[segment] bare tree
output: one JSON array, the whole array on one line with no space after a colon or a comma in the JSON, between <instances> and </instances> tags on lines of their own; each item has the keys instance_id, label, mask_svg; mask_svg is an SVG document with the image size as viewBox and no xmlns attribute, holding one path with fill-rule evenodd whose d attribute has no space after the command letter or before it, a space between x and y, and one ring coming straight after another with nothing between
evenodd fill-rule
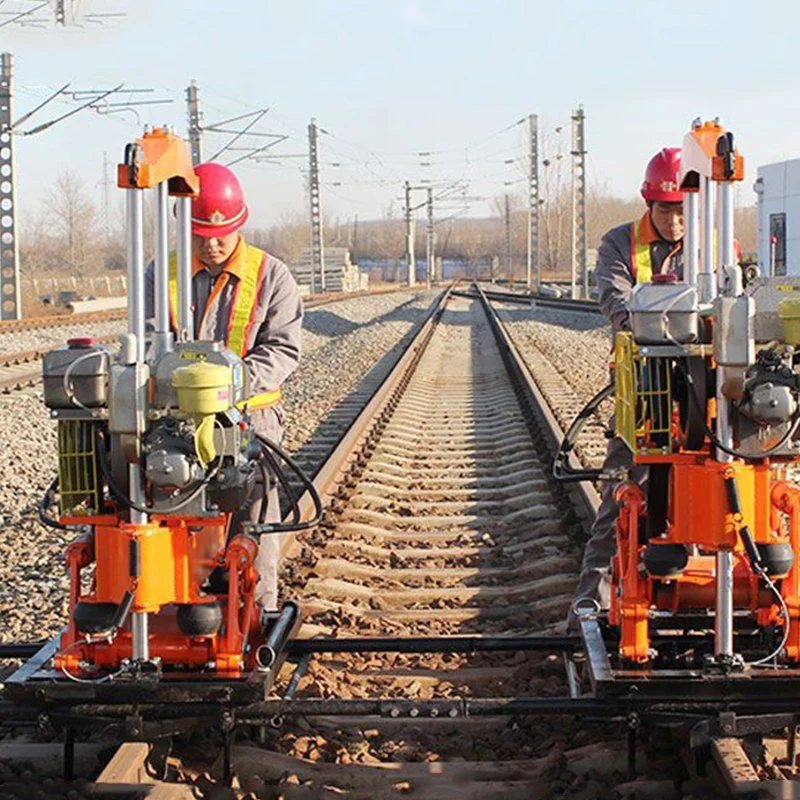
<instances>
[{"instance_id":1,"label":"bare tree","mask_svg":"<svg viewBox=\"0 0 800 800\"><path fill-rule=\"evenodd\" d=\"M59 175L45 200L45 207L49 213L52 230L62 235L63 245L59 250L60 259L74 276L82 277L88 273L95 264L90 264L88 257L98 237L97 213L83 181L68 169Z\"/></svg>"}]
</instances>

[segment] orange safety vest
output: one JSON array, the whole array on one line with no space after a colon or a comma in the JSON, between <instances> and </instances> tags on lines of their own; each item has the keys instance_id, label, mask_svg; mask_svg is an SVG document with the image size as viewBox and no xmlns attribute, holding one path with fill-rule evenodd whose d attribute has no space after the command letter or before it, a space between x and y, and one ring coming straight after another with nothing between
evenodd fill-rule
<instances>
[{"instance_id":1,"label":"orange safety vest","mask_svg":"<svg viewBox=\"0 0 800 800\"><path fill-rule=\"evenodd\" d=\"M247 345L252 328L256 321L258 295L264 279L267 262L267 253L245 243L246 250L245 254L246 266L244 274L238 282L234 290L225 343L228 348L241 358L246 355ZM170 316L173 329L177 332L178 285L177 255L172 253L169 262L169 286ZM272 407L282 399L282 390L278 388L268 392L256 394L239 404L242 409L257 410Z\"/></svg>"}]
</instances>

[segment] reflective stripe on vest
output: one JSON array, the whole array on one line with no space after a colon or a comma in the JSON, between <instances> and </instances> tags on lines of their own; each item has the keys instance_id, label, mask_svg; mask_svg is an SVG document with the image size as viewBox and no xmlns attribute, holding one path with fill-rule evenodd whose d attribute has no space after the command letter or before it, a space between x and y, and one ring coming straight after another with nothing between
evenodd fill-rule
<instances>
[{"instance_id":1,"label":"reflective stripe on vest","mask_svg":"<svg viewBox=\"0 0 800 800\"><path fill-rule=\"evenodd\" d=\"M178 332L178 276L177 253L171 252L169 259L169 282L168 286L170 322L174 332Z\"/></svg>"},{"instance_id":2,"label":"reflective stripe on vest","mask_svg":"<svg viewBox=\"0 0 800 800\"><path fill-rule=\"evenodd\" d=\"M631 223L631 270L636 283L646 283L652 280L653 269L651 249L650 243L643 244L639 242L639 238L640 220Z\"/></svg>"},{"instance_id":3,"label":"reflective stripe on vest","mask_svg":"<svg viewBox=\"0 0 800 800\"><path fill-rule=\"evenodd\" d=\"M248 399L237 404L238 409L244 411L246 410L251 411L259 410L272 407L278 404L282 399L282 389L280 388L267 392L258 394L253 396Z\"/></svg>"},{"instance_id":4,"label":"reflective stripe on vest","mask_svg":"<svg viewBox=\"0 0 800 800\"><path fill-rule=\"evenodd\" d=\"M239 280L234 290L231 313L229 320L226 345L230 349L242 358L247 351L247 344L252 327L256 320L258 296L264 277L267 261L267 254L259 249L246 244L246 267L244 276Z\"/></svg>"},{"instance_id":5,"label":"reflective stripe on vest","mask_svg":"<svg viewBox=\"0 0 800 800\"><path fill-rule=\"evenodd\" d=\"M225 345L240 357L245 355L250 334L257 317L258 294L264 279L267 261L266 252L246 244L244 276L238 281L234 291L228 324ZM177 258L173 252L169 260L169 280L170 314L173 327L177 330L177 299L178 289Z\"/></svg>"},{"instance_id":6,"label":"reflective stripe on vest","mask_svg":"<svg viewBox=\"0 0 800 800\"><path fill-rule=\"evenodd\" d=\"M639 242L640 219L631 223L630 236L631 241L630 248L630 265L635 284L652 281L653 268L650 242L643 244ZM608 365L611 370L615 365L615 346L612 342Z\"/></svg>"}]
</instances>

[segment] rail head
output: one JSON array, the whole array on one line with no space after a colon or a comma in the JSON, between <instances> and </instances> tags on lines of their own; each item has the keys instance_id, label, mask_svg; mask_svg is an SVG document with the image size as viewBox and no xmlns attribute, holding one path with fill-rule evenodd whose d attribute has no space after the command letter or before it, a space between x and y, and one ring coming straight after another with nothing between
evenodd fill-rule
<instances>
[{"instance_id":1,"label":"rail head","mask_svg":"<svg viewBox=\"0 0 800 800\"><path fill-rule=\"evenodd\" d=\"M371 398L348 428L336 446L315 475L312 482L324 503L332 497L340 480L357 457L360 450L382 413L390 404L394 396L406 383L422 355L443 312L453 288L452 283L440 293L388 375L383 380ZM311 519L314 513L314 504L309 492L305 492L298 500L300 519L304 521ZM296 536L290 535L282 539L281 552L284 557L293 556L298 546Z\"/></svg>"},{"instance_id":2,"label":"rail head","mask_svg":"<svg viewBox=\"0 0 800 800\"><path fill-rule=\"evenodd\" d=\"M476 284L476 288L507 366L529 408L538 420L545 435L545 443L550 454L554 457L564 438L565 432L555 417L521 353L482 288ZM600 502L600 496L592 483L574 483L564 485L587 532L596 515ZM574 466L581 466L575 462Z\"/></svg>"}]
</instances>

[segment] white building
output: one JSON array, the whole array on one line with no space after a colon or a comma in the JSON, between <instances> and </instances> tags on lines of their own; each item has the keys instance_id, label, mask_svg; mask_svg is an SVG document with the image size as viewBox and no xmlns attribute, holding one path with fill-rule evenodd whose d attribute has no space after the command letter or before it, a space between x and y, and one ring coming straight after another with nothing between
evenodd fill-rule
<instances>
[{"instance_id":1,"label":"white building","mask_svg":"<svg viewBox=\"0 0 800 800\"><path fill-rule=\"evenodd\" d=\"M763 275L800 275L800 158L759 167L755 189L758 196L758 263Z\"/></svg>"}]
</instances>

